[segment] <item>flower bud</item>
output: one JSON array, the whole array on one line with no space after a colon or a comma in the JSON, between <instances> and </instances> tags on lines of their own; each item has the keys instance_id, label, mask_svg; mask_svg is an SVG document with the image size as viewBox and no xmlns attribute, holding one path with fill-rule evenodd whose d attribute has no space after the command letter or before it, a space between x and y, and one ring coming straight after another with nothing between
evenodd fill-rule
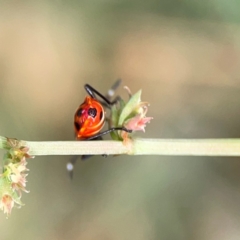
<instances>
[{"instance_id":1,"label":"flower bud","mask_svg":"<svg viewBox=\"0 0 240 240\"><path fill-rule=\"evenodd\" d=\"M140 90L136 93L133 96L132 94L128 87L125 87L129 94L129 98L128 102L124 102L123 100L120 100L120 104L112 107L111 116L111 127L122 127L122 126L130 130L133 132L137 131L141 131L145 132L146 123L149 123L152 118L153 117L146 117L147 109L148 111L148 105L150 105L146 102L141 102L141 93L142 91ZM111 135L114 140L126 140L130 137L129 136L130 133L122 131L118 131L118 133L113 132Z\"/></svg>"}]
</instances>

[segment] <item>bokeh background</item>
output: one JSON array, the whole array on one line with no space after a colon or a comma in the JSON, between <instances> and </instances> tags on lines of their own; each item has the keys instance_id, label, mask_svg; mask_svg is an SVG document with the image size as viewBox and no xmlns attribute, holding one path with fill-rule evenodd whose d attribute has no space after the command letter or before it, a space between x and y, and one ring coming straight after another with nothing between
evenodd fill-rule
<instances>
[{"instance_id":1,"label":"bokeh background","mask_svg":"<svg viewBox=\"0 0 240 240\"><path fill-rule=\"evenodd\" d=\"M156 138L240 138L240 116L239 112L240 94L240 2L232 0L225 1L217 0L191 1L164 0L134 1L121 0L57 1L0 1L0 123L1 135L26 140L73 140L73 113L86 95L83 86L87 82L104 94L118 77L134 92L143 88L142 99L151 103L148 115L155 117L144 133L138 136ZM141 156L96 157L77 163L73 181L69 180L65 168L69 156L50 156L31 159L28 165L30 169L27 188L31 192L23 196L25 206L19 210L14 208L9 220L1 212L0 217L1 240L25 239L34 240L50 239L55 240L70 239L99 240L194 239L198 240L240 239L240 158ZM118 94L127 98L126 92L120 87Z\"/></svg>"}]
</instances>

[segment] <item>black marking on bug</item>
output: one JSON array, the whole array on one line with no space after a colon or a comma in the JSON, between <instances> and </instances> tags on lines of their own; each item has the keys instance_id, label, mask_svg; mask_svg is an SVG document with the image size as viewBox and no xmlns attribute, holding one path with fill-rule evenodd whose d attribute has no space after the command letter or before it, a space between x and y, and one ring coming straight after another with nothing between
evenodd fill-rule
<instances>
[{"instance_id":1,"label":"black marking on bug","mask_svg":"<svg viewBox=\"0 0 240 240\"><path fill-rule=\"evenodd\" d=\"M76 114L79 118L82 114L83 110L81 107L76 113Z\"/></svg>"},{"instance_id":2,"label":"black marking on bug","mask_svg":"<svg viewBox=\"0 0 240 240\"><path fill-rule=\"evenodd\" d=\"M102 110L100 113L100 120L102 120L103 114Z\"/></svg>"},{"instance_id":3,"label":"black marking on bug","mask_svg":"<svg viewBox=\"0 0 240 240\"><path fill-rule=\"evenodd\" d=\"M89 108L88 111L88 115L94 118L96 117L97 112L96 108Z\"/></svg>"},{"instance_id":4,"label":"black marking on bug","mask_svg":"<svg viewBox=\"0 0 240 240\"><path fill-rule=\"evenodd\" d=\"M77 131L79 131L81 127L81 125L79 123L75 122L74 123L75 127Z\"/></svg>"}]
</instances>

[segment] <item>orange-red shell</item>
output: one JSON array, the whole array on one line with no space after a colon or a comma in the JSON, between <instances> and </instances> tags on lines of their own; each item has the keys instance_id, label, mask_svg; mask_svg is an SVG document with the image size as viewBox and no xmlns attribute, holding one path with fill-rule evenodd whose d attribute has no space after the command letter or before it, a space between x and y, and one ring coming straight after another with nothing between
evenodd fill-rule
<instances>
[{"instance_id":1,"label":"orange-red shell","mask_svg":"<svg viewBox=\"0 0 240 240\"><path fill-rule=\"evenodd\" d=\"M84 102L80 105L75 114L74 119L74 123L76 138L79 139L86 139L100 132L100 131L103 127L105 122L105 114L103 106L95 99L89 96L87 96Z\"/></svg>"}]
</instances>

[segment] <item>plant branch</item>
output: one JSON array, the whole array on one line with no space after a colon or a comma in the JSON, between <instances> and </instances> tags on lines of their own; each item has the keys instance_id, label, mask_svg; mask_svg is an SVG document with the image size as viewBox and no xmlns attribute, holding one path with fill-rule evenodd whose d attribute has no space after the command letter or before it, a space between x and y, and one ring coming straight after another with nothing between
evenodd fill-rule
<instances>
[{"instance_id":1,"label":"plant branch","mask_svg":"<svg viewBox=\"0 0 240 240\"><path fill-rule=\"evenodd\" d=\"M93 155L100 155L105 154L110 155L115 154L144 155L167 155L190 156L240 156L240 139L134 139L124 143L120 141L47 141L43 142L23 141L19 141L19 145L29 147L29 154L34 156L41 155L86 155L90 154ZM7 138L0 137L0 148L6 148Z\"/></svg>"}]
</instances>

